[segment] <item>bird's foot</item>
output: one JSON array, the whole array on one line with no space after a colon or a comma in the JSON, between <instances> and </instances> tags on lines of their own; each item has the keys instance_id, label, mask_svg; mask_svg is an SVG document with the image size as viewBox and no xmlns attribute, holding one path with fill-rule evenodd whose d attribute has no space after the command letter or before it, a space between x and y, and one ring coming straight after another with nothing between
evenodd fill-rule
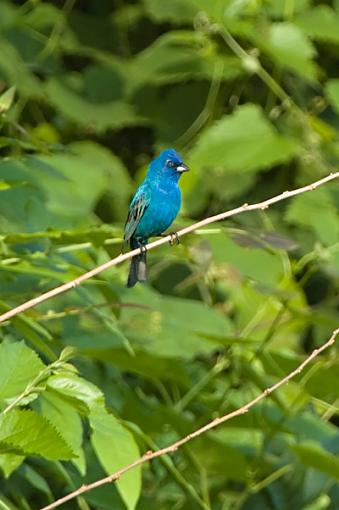
<instances>
[{"instance_id":1,"label":"bird's foot","mask_svg":"<svg viewBox=\"0 0 339 510\"><path fill-rule=\"evenodd\" d=\"M169 242L170 246L174 246L174 244L180 245L180 240L177 232L171 232L167 235L170 235L171 237Z\"/></svg>"}]
</instances>

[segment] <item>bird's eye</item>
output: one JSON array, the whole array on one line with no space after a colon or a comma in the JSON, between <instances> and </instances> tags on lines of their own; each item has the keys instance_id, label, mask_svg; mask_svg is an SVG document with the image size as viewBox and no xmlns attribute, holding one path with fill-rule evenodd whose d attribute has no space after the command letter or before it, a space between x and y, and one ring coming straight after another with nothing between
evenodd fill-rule
<instances>
[{"instance_id":1,"label":"bird's eye","mask_svg":"<svg viewBox=\"0 0 339 510\"><path fill-rule=\"evenodd\" d=\"M173 161L172 160L168 160L167 159L166 164L169 168L173 168L175 165Z\"/></svg>"}]
</instances>

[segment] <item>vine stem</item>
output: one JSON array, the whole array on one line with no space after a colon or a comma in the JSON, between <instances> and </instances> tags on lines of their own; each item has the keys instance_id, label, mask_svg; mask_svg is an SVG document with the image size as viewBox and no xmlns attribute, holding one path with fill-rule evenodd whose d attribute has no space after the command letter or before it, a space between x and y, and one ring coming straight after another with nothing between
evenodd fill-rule
<instances>
[{"instance_id":1,"label":"vine stem","mask_svg":"<svg viewBox=\"0 0 339 510\"><path fill-rule=\"evenodd\" d=\"M84 282L106 270L115 266L141 253L141 249L137 248L126 253L120 255L96 267L73 280L54 288L7 311L0 316L0 323L10 319L15 316L30 309L47 300L75 288ZM253 204L244 204L234 209L212 216L188 226L178 231L176 236L181 237L205 226L225 219L245 212L256 210L262 210L266 209L273 204L315 189L326 183L339 178L339 171L330 174L319 180L305 186L289 191L285 191L280 194L266 200ZM172 240L172 235L170 234L150 243L146 245L146 249L149 251Z\"/></svg>"},{"instance_id":2,"label":"vine stem","mask_svg":"<svg viewBox=\"0 0 339 510\"><path fill-rule=\"evenodd\" d=\"M216 418L205 425L170 445L164 448L155 451L149 450L141 457L130 464L110 475L87 485L83 485L76 490L46 506L39 510L51 510L83 494L101 486L116 481L127 472L134 468L163 455L172 453L185 444L197 437L231 419L246 413L257 404L303 371L307 365L321 353L335 343L336 338L339 333L339 327L331 333L332 334L328 341L318 348L313 350L311 354L294 370L274 384L266 389L252 400L243 406L225 415Z\"/></svg>"}]
</instances>

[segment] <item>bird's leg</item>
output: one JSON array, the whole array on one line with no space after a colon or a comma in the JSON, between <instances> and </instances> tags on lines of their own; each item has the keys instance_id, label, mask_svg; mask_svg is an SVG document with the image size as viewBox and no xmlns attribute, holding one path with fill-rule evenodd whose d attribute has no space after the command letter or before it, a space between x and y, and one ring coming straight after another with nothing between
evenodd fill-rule
<instances>
[{"instance_id":1,"label":"bird's leg","mask_svg":"<svg viewBox=\"0 0 339 510\"><path fill-rule=\"evenodd\" d=\"M146 254L148 250L147 251L147 247L143 244L139 244L141 245L139 246L141 251L141 254Z\"/></svg>"}]
</instances>

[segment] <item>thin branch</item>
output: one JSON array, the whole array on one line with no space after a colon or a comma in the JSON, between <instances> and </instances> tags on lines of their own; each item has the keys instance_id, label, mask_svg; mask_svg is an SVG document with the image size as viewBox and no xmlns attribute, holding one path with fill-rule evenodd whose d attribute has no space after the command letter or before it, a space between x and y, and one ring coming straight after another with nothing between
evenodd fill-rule
<instances>
[{"instance_id":1,"label":"thin branch","mask_svg":"<svg viewBox=\"0 0 339 510\"><path fill-rule=\"evenodd\" d=\"M267 209L272 204L315 189L324 184L335 179L339 178L339 172L335 172L321 179L303 187L290 191L285 191L279 195L255 204L245 204L232 210L224 212L200 221L182 229L177 232L179 238L202 227L248 211ZM88 272L71 281L61 285L26 302L0 315L0 323L1 323L51 298L63 293L76 287L85 281L112 267L117 265L141 253L141 249L139 248L130 251L94 268ZM170 234L146 245L148 251L153 249L170 241L172 237Z\"/></svg>"},{"instance_id":2,"label":"thin branch","mask_svg":"<svg viewBox=\"0 0 339 510\"><path fill-rule=\"evenodd\" d=\"M155 451L148 451L141 457L132 463L110 475L87 485L83 485L78 489L69 494L42 508L39 510L51 510L58 507L67 502L83 494L101 486L118 480L121 476L132 469L160 456L174 452L183 445L195 438L218 426L223 423L248 412L253 407L304 370L306 366L322 352L335 343L336 338L339 333L339 327L332 334L329 340L320 347L316 349L293 371L273 385L267 388L255 398L242 407L223 416L217 418L213 420L197 430L165 448Z\"/></svg>"}]
</instances>

